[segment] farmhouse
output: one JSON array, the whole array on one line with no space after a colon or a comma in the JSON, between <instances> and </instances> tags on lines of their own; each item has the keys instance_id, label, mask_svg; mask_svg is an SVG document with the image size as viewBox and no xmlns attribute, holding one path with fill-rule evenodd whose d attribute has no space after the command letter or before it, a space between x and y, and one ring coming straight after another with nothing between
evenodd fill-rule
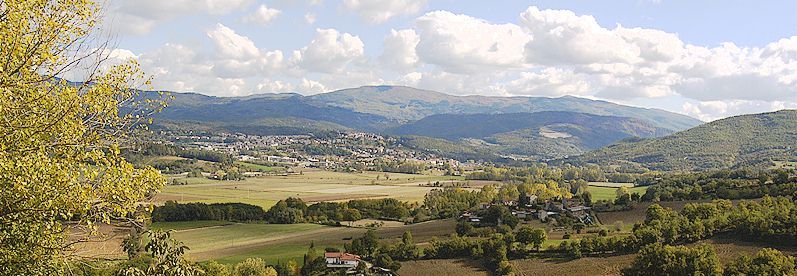
<instances>
[{"instance_id":1,"label":"farmhouse","mask_svg":"<svg viewBox=\"0 0 797 276\"><path fill-rule=\"evenodd\" d=\"M326 264L327 268L356 268L360 261L360 256L348 253L338 252L326 252L325 255Z\"/></svg>"}]
</instances>

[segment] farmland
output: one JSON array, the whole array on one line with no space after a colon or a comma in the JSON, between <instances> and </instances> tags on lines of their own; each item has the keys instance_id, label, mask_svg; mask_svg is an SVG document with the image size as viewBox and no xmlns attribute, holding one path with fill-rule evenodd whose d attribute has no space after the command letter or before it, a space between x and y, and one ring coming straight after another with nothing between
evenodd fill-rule
<instances>
[{"instance_id":1,"label":"farmland","mask_svg":"<svg viewBox=\"0 0 797 276\"><path fill-rule=\"evenodd\" d=\"M197 202L210 203L241 202L260 206L267 209L279 200L289 197L298 197L307 202L332 201L342 201L354 199L391 197L404 201L415 202L422 201L425 194L433 188L427 185L439 182L446 185L452 182L464 182L462 177L449 176L370 172L358 173L345 173L306 169L297 174L287 175L272 175L248 178L241 181L222 181L204 178L188 177L175 175L171 177L188 183L184 185L170 185L165 187L162 192L155 197L155 203L161 203L167 200L174 200L180 202ZM485 184L483 180L478 183L474 183L474 188Z\"/></svg>"},{"instance_id":2,"label":"farmland","mask_svg":"<svg viewBox=\"0 0 797 276\"><path fill-rule=\"evenodd\" d=\"M591 193L593 201L602 200L614 200L616 197L616 190L621 186L625 186L626 183L606 183L596 184L590 183L588 190ZM632 184L628 189L630 193L638 193L643 196L648 187L645 186L635 187L634 188ZM606 184L620 184L615 187L609 186Z\"/></svg>"},{"instance_id":3,"label":"farmland","mask_svg":"<svg viewBox=\"0 0 797 276\"><path fill-rule=\"evenodd\" d=\"M322 249L330 246L340 248L352 238L361 236L366 230L362 228L344 227L333 227L314 224L292 224L288 225L266 224L257 224L206 222L200 221L187 223L180 222L159 223L153 226L163 229L175 229L173 236L189 247L187 258L198 261L215 260L225 263L236 263L250 257L259 257L272 264L282 261L293 260L299 261L311 243ZM377 230L377 234L385 241L391 242L399 240L404 231L411 231L416 242L427 242L436 236L441 238L454 232L454 220L440 220L430 222L406 225L387 224Z\"/></svg>"},{"instance_id":4,"label":"farmland","mask_svg":"<svg viewBox=\"0 0 797 276\"><path fill-rule=\"evenodd\" d=\"M619 275L621 269L630 265L636 256L636 254L597 257L586 257L574 260L561 258L541 258L519 259L510 261L516 275ZM479 261L467 259L449 259L447 260L424 260L403 262L401 268L398 272L405 275L490 275ZM727 263L743 255L752 255L759 250L772 245L752 242L741 242L728 238L719 237L693 244L707 243L715 247L719 258L722 263ZM797 254L797 248L785 246L776 246L776 248L792 255Z\"/></svg>"}]
</instances>

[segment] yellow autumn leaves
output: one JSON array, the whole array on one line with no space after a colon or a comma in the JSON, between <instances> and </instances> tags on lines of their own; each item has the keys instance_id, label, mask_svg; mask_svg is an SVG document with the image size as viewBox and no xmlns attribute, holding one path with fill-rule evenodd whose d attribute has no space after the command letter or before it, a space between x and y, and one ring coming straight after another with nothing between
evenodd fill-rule
<instances>
[{"instance_id":1,"label":"yellow autumn leaves","mask_svg":"<svg viewBox=\"0 0 797 276\"><path fill-rule=\"evenodd\" d=\"M119 149L134 131L147 122L149 115L165 106L161 99L142 99L135 87L149 83L135 62L114 66L107 70L99 70L99 62L92 62L87 81L74 84L58 77L75 68L76 64L92 55L102 55L106 53L91 34L96 31L101 8L92 0L0 0L0 275L49 274L57 271L69 255L68 228L77 226L90 230L99 223L123 220L135 221L139 203L155 193L166 182L155 169L135 168L121 157Z\"/></svg>"}]
</instances>

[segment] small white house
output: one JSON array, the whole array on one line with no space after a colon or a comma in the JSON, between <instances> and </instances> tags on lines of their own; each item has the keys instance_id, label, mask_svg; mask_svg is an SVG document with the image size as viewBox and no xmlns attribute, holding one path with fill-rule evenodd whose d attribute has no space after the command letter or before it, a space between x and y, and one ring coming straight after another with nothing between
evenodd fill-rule
<instances>
[{"instance_id":1,"label":"small white house","mask_svg":"<svg viewBox=\"0 0 797 276\"><path fill-rule=\"evenodd\" d=\"M325 255L326 264L327 268L353 268L357 267L360 261L360 256L348 253L338 252L326 252Z\"/></svg>"}]
</instances>

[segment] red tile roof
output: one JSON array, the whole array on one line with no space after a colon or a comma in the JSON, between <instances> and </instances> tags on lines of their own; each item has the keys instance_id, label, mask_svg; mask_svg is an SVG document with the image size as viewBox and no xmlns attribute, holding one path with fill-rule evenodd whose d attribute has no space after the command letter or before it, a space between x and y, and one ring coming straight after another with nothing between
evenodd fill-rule
<instances>
[{"instance_id":1,"label":"red tile roof","mask_svg":"<svg viewBox=\"0 0 797 276\"><path fill-rule=\"evenodd\" d=\"M325 258L337 258L341 260L360 260L360 256L348 253L338 252L326 252L325 254Z\"/></svg>"}]
</instances>

